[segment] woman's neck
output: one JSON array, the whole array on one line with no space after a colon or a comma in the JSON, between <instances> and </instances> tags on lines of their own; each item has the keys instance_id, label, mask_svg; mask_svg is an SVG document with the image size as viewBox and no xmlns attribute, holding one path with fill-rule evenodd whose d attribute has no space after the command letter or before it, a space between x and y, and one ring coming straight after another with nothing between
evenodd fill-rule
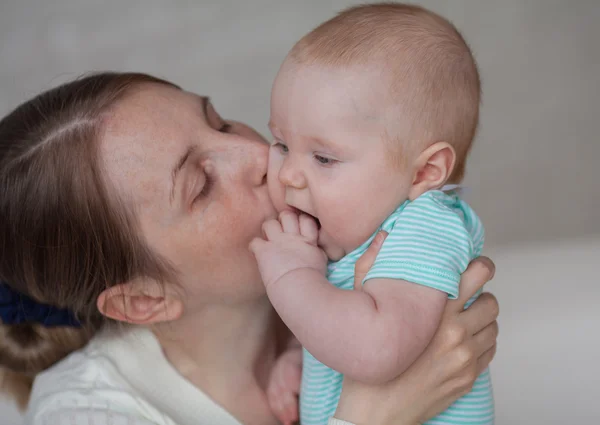
<instances>
[{"instance_id":1,"label":"woman's neck","mask_svg":"<svg viewBox=\"0 0 600 425\"><path fill-rule=\"evenodd\" d=\"M265 295L252 303L231 305L212 305L197 313L185 315L177 321L161 325L155 331L166 357L179 373L245 423L250 424L255 421L265 423L265 414L269 413L265 398L265 388L272 366L277 354L277 344L276 337L279 320Z\"/></svg>"}]
</instances>

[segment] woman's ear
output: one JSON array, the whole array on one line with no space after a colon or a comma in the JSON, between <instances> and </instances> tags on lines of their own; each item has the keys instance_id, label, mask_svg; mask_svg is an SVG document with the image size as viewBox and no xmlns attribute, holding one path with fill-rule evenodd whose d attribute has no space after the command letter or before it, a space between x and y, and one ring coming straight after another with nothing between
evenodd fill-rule
<instances>
[{"instance_id":1,"label":"woman's ear","mask_svg":"<svg viewBox=\"0 0 600 425\"><path fill-rule=\"evenodd\" d=\"M127 283L114 286L103 291L99 296L97 302L97 307L104 316L118 321L141 325L148 325L179 319L183 313L183 303L179 297L164 288L156 282L137 279Z\"/></svg>"},{"instance_id":2,"label":"woman's ear","mask_svg":"<svg viewBox=\"0 0 600 425\"><path fill-rule=\"evenodd\" d=\"M417 198L427 191L439 188L443 186L450 176L455 165L456 155L454 148L449 144L445 142L438 142L428 148L420 154L416 161L416 169L412 184L408 194L411 201Z\"/></svg>"}]
</instances>

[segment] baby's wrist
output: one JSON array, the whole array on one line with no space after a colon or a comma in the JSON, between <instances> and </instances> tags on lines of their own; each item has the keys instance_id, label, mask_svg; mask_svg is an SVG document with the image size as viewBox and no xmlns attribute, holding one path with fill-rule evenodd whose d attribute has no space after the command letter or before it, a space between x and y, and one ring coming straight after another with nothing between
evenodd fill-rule
<instances>
[{"instance_id":1,"label":"baby's wrist","mask_svg":"<svg viewBox=\"0 0 600 425\"><path fill-rule=\"evenodd\" d=\"M293 284L293 282L314 280L316 276L325 278L324 274L319 272L318 270L312 267L307 266L301 267L290 270L281 275L280 277L268 285L266 285L267 292L281 286Z\"/></svg>"}]
</instances>

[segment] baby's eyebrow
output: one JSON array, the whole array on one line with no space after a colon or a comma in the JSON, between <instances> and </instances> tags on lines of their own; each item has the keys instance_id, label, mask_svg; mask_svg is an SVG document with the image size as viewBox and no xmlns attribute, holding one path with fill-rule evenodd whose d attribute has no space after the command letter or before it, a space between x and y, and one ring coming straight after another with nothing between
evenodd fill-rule
<instances>
[{"instance_id":1,"label":"baby's eyebrow","mask_svg":"<svg viewBox=\"0 0 600 425\"><path fill-rule=\"evenodd\" d=\"M334 154L341 154L344 150L338 145L330 141L325 140L320 138L312 137L311 140L315 143L319 145L323 148L329 150Z\"/></svg>"}]
</instances>

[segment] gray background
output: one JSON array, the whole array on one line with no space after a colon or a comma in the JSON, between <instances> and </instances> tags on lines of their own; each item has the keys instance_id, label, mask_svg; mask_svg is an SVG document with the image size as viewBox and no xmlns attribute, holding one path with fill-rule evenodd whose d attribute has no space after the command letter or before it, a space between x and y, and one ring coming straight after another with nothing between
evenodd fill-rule
<instances>
[{"instance_id":1,"label":"gray background","mask_svg":"<svg viewBox=\"0 0 600 425\"><path fill-rule=\"evenodd\" d=\"M600 116L600 1L596 0L433 0L417 2L450 18L463 33L473 49L482 73L484 97L481 128L469 165L466 183L472 190L468 197L486 224L488 252L498 262L498 274L491 287L500 299L502 308L500 346L493 372L500 425L590 423L600 416L598 405L600 377L597 364L600 353L598 337L600 289L595 265L600 257L600 186L593 168L600 159L600 141L596 131ZM210 95L222 115L247 122L266 134L270 84L284 55L300 36L342 8L357 2L343 0L323 1L214 0L178 1L139 0L94 2L59 0L48 1L0 0L0 114L4 114L31 95L90 70L139 70L170 79L189 90ZM7 415L0 406L0 423L11 423Z\"/></svg>"},{"instance_id":2,"label":"gray background","mask_svg":"<svg viewBox=\"0 0 600 425\"><path fill-rule=\"evenodd\" d=\"M417 2L450 18L464 34L476 54L483 79L484 98L481 128L468 168L467 184L472 188L470 200L486 224L488 246L529 240L548 240L600 232L600 185L593 169L600 156L600 142L596 130L600 115L600 37L600 1L594 0L559 1L555 0L431 0ZM46 1L2 1L0 8L0 113L4 113L29 96L88 70L141 70L171 79L185 88L212 96L219 110L228 117L246 121L266 133L269 93L272 79L288 49L303 34L340 9L357 2L344 0L326 1L227 0L175 1L138 0L93 2L60 0Z\"/></svg>"}]
</instances>

